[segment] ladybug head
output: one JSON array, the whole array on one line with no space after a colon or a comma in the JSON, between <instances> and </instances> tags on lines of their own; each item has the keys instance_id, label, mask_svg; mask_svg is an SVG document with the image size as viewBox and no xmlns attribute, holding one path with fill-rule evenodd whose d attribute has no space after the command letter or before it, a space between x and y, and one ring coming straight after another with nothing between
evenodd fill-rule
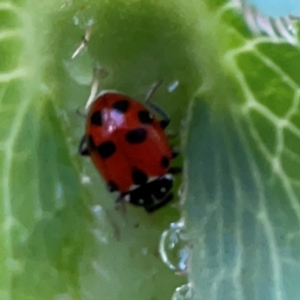
<instances>
[{"instance_id":1,"label":"ladybug head","mask_svg":"<svg viewBox=\"0 0 300 300\"><path fill-rule=\"evenodd\" d=\"M173 175L168 173L163 176L155 179L140 186L130 192L127 196L128 200L131 204L139 206L143 206L147 212L152 212L163 206L173 199L173 194L170 192L172 188L173 184Z\"/></svg>"}]
</instances>

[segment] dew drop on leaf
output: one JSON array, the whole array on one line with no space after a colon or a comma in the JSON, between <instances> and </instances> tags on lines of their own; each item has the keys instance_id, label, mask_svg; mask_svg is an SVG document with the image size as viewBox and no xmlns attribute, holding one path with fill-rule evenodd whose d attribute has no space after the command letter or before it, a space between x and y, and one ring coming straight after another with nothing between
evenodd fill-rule
<instances>
[{"instance_id":1,"label":"dew drop on leaf","mask_svg":"<svg viewBox=\"0 0 300 300\"><path fill-rule=\"evenodd\" d=\"M175 223L171 223L169 228L162 233L160 241L159 249L160 255L163 261L170 269L175 271L179 273L185 273L187 269L187 263L190 249L187 240L184 239L184 221L180 220L179 222Z\"/></svg>"}]
</instances>

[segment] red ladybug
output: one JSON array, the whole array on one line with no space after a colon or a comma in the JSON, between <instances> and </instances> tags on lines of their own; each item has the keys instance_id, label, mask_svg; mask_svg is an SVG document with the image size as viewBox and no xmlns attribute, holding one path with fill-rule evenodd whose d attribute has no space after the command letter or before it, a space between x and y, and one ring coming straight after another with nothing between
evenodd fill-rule
<instances>
[{"instance_id":1,"label":"red ladybug","mask_svg":"<svg viewBox=\"0 0 300 300\"><path fill-rule=\"evenodd\" d=\"M157 107L148 101L149 106L157 112L162 113L164 118L160 121L142 104L128 96L115 92L104 92L97 96L89 109L86 126L86 132L79 145L79 151L81 155L89 155L98 170L106 181L109 191L116 191L120 193L117 202L124 200L138 206L143 206L147 212L152 212L168 203L173 197L171 191L173 184L173 174L180 172L180 168L170 168L170 161L178 154L170 146L164 130L171 120Z\"/></svg>"}]
</instances>

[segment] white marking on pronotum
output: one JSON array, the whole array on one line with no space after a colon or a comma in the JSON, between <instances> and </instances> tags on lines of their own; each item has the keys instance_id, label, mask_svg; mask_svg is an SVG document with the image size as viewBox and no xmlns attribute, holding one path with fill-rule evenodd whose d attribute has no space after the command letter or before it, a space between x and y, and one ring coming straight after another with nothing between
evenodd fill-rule
<instances>
[{"instance_id":1,"label":"white marking on pronotum","mask_svg":"<svg viewBox=\"0 0 300 300\"><path fill-rule=\"evenodd\" d=\"M149 177L147 181L147 183L154 181L160 177L156 176L151 176L153 177Z\"/></svg>"},{"instance_id":2,"label":"white marking on pronotum","mask_svg":"<svg viewBox=\"0 0 300 300\"><path fill-rule=\"evenodd\" d=\"M158 179L160 177L156 176L151 176L153 177L149 177L147 181L147 183L149 183ZM140 187L142 185L136 185L134 184L129 187L129 191L132 191Z\"/></svg>"},{"instance_id":3,"label":"white marking on pronotum","mask_svg":"<svg viewBox=\"0 0 300 300\"><path fill-rule=\"evenodd\" d=\"M134 184L129 187L129 191L132 191L138 188L139 186L140 188L140 185L136 185Z\"/></svg>"}]
</instances>

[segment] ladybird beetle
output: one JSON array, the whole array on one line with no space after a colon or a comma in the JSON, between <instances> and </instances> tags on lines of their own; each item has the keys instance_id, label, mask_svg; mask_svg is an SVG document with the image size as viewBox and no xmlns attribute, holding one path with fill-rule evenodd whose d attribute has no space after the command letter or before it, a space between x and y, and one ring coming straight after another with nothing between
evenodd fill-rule
<instances>
[{"instance_id":1,"label":"ladybird beetle","mask_svg":"<svg viewBox=\"0 0 300 300\"><path fill-rule=\"evenodd\" d=\"M118 202L124 200L134 205L143 206L147 212L152 212L168 203L173 197L171 191L173 184L173 175L180 172L181 168L170 167L170 162L178 153L170 147L167 136L164 131L170 121L166 114L149 100L153 93L154 88L146 101L149 107L163 115L163 119L159 121L146 106L128 96L112 91L105 91L99 94L90 106L88 111L85 134L79 145L79 154L84 155L89 155L95 166L104 179L110 192L118 191L120 194L116 201Z\"/></svg>"}]
</instances>

